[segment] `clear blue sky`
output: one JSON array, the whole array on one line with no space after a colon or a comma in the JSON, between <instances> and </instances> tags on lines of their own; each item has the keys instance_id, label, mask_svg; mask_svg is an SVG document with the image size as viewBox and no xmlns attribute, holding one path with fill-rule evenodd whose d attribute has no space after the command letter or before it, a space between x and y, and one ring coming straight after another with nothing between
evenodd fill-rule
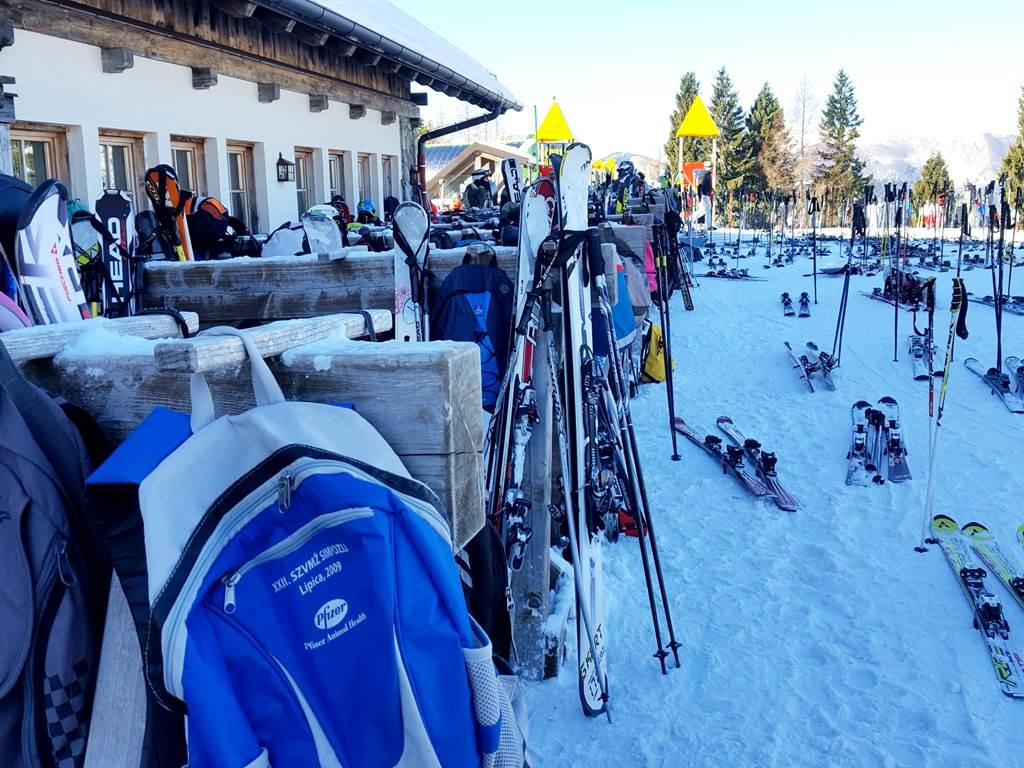
<instances>
[{"instance_id":1,"label":"clear blue sky","mask_svg":"<svg viewBox=\"0 0 1024 768\"><path fill-rule=\"evenodd\" d=\"M806 76L819 104L823 103L836 71L844 66L854 82L864 124L864 141L876 142L898 135L946 137L1015 133L1017 101L1024 78L1024 0L981 0L977 2L938 0L867 0L855 3L731 0L695 3L666 0L469 2L465 0L391 0L472 56L496 75L524 103L524 112L502 119L501 133L532 132L534 104L543 112L556 96L575 134L599 155L618 150L657 156L667 137L669 116L680 76L689 69L697 73L706 100L714 73L722 64L730 72L745 110L767 79L790 117L799 83ZM431 91L427 119L458 120L464 108Z\"/></svg>"}]
</instances>

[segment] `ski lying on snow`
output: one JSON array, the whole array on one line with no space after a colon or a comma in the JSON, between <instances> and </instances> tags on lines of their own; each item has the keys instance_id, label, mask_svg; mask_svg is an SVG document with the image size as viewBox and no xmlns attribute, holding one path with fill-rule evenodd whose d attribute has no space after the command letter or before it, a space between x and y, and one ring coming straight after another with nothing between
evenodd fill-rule
<instances>
[{"instance_id":1,"label":"ski lying on snow","mask_svg":"<svg viewBox=\"0 0 1024 768\"><path fill-rule=\"evenodd\" d=\"M986 571L975 557L967 540L961 533L957 524L952 518L941 514L934 517L932 523L932 532L964 593L972 609L974 626L979 632L988 651L1002 692L1010 697L1024 698L1024 657L1009 645L1009 627L1003 615L1002 607L985 583Z\"/></svg>"},{"instance_id":2,"label":"ski lying on snow","mask_svg":"<svg viewBox=\"0 0 1024 768\"><path fill-rule=\"evenodd\" d=\"M1004 359L1004 364L1012 376L1016 385L1016 396L1021 403L1021 407L1024 408L1024 362L1019 358L1015 356L1009 356Z\"/></svg>"},{"instance_id":3,"label":"ski lying on snow","mask_svg":"<svg viewBox=\"0 0 1024 768\"><path fill-rule=\"evenodd\" d=\"M682 418L676 417L673 423L674 429L722 463L723 473L730 472L754 495L760 497L773 495L771 490L754 475L749 472L743 462L744 452L741 448L730 444L723 447L721 437L709 434L702 438L698 433L694 432Z\"/></svg>"},{"instance_id":4,"label":"ski lying on snow","mask_svg":"<svg viewBox=\"0 0 1024 768\"><path fill-rule=\"evenodd\" d=\"M754 467L758 477L771 491L777 506L784 511L796 511L799 507L799 502L779 482L775 467L776 463L776 457L774 453L763 451L760 444L756 440L745 438L729 417L723 416L717 419L718 426L736 445L742 447L748 459Z\"/></svg>"},{"instance_id":5,"label":"ski lying on snow","mask_svg":"<svg viewBox=\"0 0 1024 768\"><path fill-rule=\"evenodd\" d=\"M853 404L851 411L852 430L851 447L847 455L848 463L846 479L846 485L856 485L869 486L875 483L881 483L882 479L878 472L870 452L868 439L870 426L867 414L872 405L866 401L862 400Z\"/></svg>"},{"instance_id":6,"label":"ski lying on snow","mask_svg":"<svg viewBox=\"0 0 1024 768\"><path fill-rule=\"evenodd\" d=\"M912 478L906 459L906 450L902 435L898 403L893 397L885 396L878 401L879 411L885 416L882 426L884 441L884 451L887 458L889 480L893 482L903 482Z\"/></svg>"},{"instance_id":7,"label":"ski lying on snow","mask_svg":"<svg viewBox=\"0 0 1024 768\"><path fill-rule=\"evenodd\" d=\"M832 370L837 366L837 361L830 353L820 350L815 343L808 341L806 346L813 356L817 358L820 371L824 382L827 388L834 391L835 385L832 376Z\"/></svg>"},{"instance_id":8,"label":"ski lying on snow","mask_svg":"<svg viewBox=\"0 0 1024 768\"><path fill-rule=\"evenodd\" d=\"M811 392L815 391L810 377L816 368L805 356L798 356L793 349L789 342L785 341L784 343L795 364L794 369L798 370L801 376L807 384Z\"/></svg>"},{"instance_id":9,"label":"ski lying on snow","mask_svg":"<svg viewBox=\"0 0 1024 768\"><path fill-rule=\"evenodd\" d=\"M969 539L974 550L996 575L1019 604L1024 608L1024 572L1009 556L1001 547L998 541L994 539L990 531L982 523L972 522L963 526L962 533ZM1018 536L1024 536L1024 524L1018 530Z\"/></svg>"},{"instance_id":10,"label":"ski lying on snow","mask_svg":"<svg viewBox=\"0 0 1024 768\"><path fill-rule=\"evenodd\" d=\"M995 368L986 368L975 358L971 357L964 361L965 367L980 378L983 382L989 386L993 393L997 395L1008 410L1013 413L1024 413L1024 403L1017 405L1011 400L1010 379L1007 374L997 372Z\"/></svg>"}]
</instances>

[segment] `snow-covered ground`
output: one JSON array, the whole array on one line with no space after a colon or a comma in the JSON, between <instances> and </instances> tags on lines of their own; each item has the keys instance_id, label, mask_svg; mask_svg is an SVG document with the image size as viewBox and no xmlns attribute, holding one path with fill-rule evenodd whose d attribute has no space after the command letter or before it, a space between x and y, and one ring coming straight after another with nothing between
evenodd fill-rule
<instances>
[{"instance_id":1,"label":"snow-covered ground","mask_svg":"<svg viewBox=\"0 0 1024 768\"><path fill-rule=\"evenodd\" d=\"M952 768L1024 765L1024 703L1003 696L962 593L937 546L917 554L927 479L928 384L913 381L905 343L911 316L901 311L899 363L893 363L893 309L859 294L881 284L881 277L853 277L837 391L810 393L794 371L782 341L802 347L809 339L830 350L843 279L818 276L819 302L808 319L783 317L779 295L812 290L809 259L767 271L762 257L740 261L765 282L702 279L694 292L695 312L685 312L677 295L672 306L676 409L698 431L714 432L718 415L730 415L744 432L778 453L779 478L804 505L797 513L780 512L771 502L754 500L706 454L679 437L680 462L672 462L664 386L647 385L633 407L683 665L663 677L652 655L654 644L636 540L604 547L612 724L580 714L572 656L558 679L527 685L534 765L731 767L948 766ZM964 522L983 521L1024 567L1024 550L1015 543L1014 532L1023 519L1024 475L1019 468L1024 417L1011 414L961 362L972 354L991 366L995 353L994 310L971 303L968 315L969 339L957 345L939 446L935 509ZM900 402L913 481L867 488L844 485L852 402L892 395ZM937 344L944 353L952 273L938 274ZM1024 317L1004 316L1003 353L1024 357ZM1024 611L996 584L1018 648L1024 648ZM990 271L965 272L968 290L991 295Z\"/></svg>"}]
</instances>

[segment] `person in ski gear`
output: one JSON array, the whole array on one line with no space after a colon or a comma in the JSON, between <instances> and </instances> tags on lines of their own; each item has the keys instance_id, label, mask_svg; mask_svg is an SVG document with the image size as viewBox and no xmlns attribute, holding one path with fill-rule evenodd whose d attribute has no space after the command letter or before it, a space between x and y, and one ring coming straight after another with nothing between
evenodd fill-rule
<instances>
[{"instance_id":1,"label":"person in ski gear","mask_svg":"<svg viewBox=\"0 0 1024 768\"><path fill-rule=\"evenodd\" d=\"M463 204L468 208L491 208L494 203L490 179L490 171L485 168L478 168L472 172L472 181L466 185L462 198Z\"/></svg>"}]
</instances>

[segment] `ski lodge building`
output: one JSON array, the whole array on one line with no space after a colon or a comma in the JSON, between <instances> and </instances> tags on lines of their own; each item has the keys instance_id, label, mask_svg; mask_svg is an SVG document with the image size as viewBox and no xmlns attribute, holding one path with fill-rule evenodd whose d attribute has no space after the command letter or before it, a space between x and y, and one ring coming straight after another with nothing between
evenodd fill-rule
<instances>
[{"instance_id":1,"label":"ski lodge building","mask_svg":"<svg viewBox=\"0 0 1024 768\"><path fill-rule=\"evenodd\" d=\"M146 169L163 162L175 168L183 187L218 198L254 232L267 232L338 193L354 211L359 200L371 199L379 210L385 196L407 199L416 165L419 110L429 94L410 90L413 82L486 110L474 125L521 105L483 66L385 0L163 0L3 0L0 4L0 169L35 185L49 177L62 178L72 195L91 207L104 188L124 189L141 209L149 206L141 183ZM468 126L464 123L430 132L431 139Z\"/></svg>"}]
</instances>

